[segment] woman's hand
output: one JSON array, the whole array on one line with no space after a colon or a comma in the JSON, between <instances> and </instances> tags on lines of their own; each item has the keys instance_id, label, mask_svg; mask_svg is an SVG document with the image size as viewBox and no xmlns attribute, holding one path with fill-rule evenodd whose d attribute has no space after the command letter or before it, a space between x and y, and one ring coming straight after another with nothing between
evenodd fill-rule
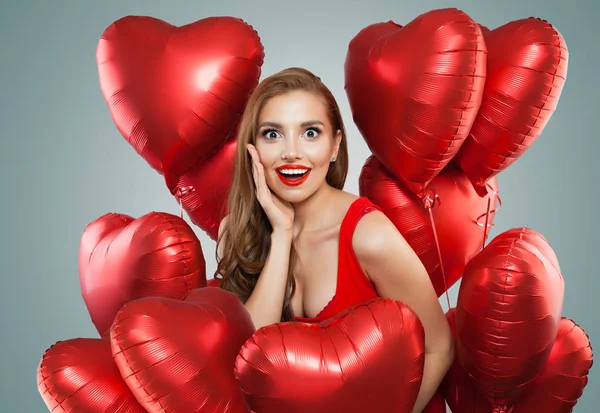
<instances>
[{"instance_id":1,"label":"woman's hand","mask_svg":"<svg viewBox=\"0 0 600 413\"><path fill-rule=\"evenodd\" d=\"M252 144L248 144L247 148L251 156L253 165L253 175L256 191L257 200L265 212L270 222L274 232L282 232L293 233L293 226L295 213L292 204L283 200L273 193L267 185L265 177L264 168L260 161L256 148Z\"/></svg>"}]
</instances>

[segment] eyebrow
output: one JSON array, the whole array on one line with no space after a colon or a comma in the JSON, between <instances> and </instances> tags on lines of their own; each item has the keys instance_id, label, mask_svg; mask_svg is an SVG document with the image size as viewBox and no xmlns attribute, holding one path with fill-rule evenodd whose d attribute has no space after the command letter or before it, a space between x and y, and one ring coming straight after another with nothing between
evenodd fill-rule
<instances>
[{"instance_id":1,"label":"eyebrow","mask_svg":"<svg viewBox=\"0 0 600 413\"><path fill-rule=\"evenodd\" d=\"M302 128L310 126L319 124L325 127L324 123L318 120L310 120L308 121L302 122L300 125ZM270 122L266 121L268 122L263 122L260 126L259 124L259 129L265 127L283 128L283 125L280 124L275 122Z\"/></svg>"}]
</instances>

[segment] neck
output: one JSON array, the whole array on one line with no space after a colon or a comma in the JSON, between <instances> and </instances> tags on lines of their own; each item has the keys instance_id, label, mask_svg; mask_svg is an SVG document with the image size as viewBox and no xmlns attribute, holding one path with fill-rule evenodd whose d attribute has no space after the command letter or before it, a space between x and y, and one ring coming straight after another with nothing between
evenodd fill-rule
<instances>
[{"instance_id":1,"label":"neck","mask_svg":"<svg viewBox=\"0 0 600 413\"><path fill-rule=\"evenodd\" d=\"M295 210L294 225L294 234L297 235L302 232L318 230L327 226L330 221L329 212L332 201L339 191L339 190L328 185L329 184L325 184L311 196L304 201L292 204Z\"/></svg>"}]
</instances>

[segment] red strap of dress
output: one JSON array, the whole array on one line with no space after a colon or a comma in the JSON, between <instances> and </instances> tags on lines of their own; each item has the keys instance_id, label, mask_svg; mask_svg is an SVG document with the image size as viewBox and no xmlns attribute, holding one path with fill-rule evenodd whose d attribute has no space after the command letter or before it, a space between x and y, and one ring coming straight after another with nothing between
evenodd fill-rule
<instances>
[{"instance_id":1,"label":"red strap of dress","mask_svg":"<svg viewBox=\"0 0 600 413\"><path fill-rule=\"evenodd\" d=\"M354 252L352 243L355 230L358 223L365 214L374 210L380 210L380 208L374 204L366 197L360 197L352 206L347 216L340 229L340 252L346 256L340 254L339 259L341 264L339 278L347 278L344 280L339 280L338 293L343 294L344 287L350 288L349 277L353 277L352 281L367 288L372 288L372 284L362 269L357 257ZM350 266L355 268L346 268Z\"/></svg>"}]
</instances>

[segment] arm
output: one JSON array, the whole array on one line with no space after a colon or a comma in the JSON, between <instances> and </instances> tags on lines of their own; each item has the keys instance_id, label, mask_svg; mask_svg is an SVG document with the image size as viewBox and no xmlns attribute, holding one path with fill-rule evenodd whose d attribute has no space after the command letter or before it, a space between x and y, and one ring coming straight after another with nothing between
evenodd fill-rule
<instances>
[{"instance_id":1,"label":"arm","mask_svg":"<svg viewBox=\"0 0 600 413\"><path fill-rule=\"evenodd\" d=\"M292 234L284 231L274 231L271 235L271 246L265 264L254 289L250 296L244 305L250 314L256 330L264 326L280 322L287 283L287 277L289 262L289 257L292 241ZM219 238L223 235L223 231L227 216L221 222L218 233ZM220 243L217 253L218 258L222 255L221 247L224 243Z\"/></svg>"},{"instance_id":2,"label":"arm","mask_svg":"<svg viewBox=\"0 0 600 413\"><path fill-rule=\"evenodd\" d=\"M381 297L387 297L403 302L413 309L421 321L425 332L425 364L420 391L414 406L413 413L420 413L434 395L450 366L454 355L454 345L451 331L426 270L417 255L396 228L383 213L376 211L366 215L359 221L353 237L353 247L358 259Z\"/></svg>"}]
</instances>

